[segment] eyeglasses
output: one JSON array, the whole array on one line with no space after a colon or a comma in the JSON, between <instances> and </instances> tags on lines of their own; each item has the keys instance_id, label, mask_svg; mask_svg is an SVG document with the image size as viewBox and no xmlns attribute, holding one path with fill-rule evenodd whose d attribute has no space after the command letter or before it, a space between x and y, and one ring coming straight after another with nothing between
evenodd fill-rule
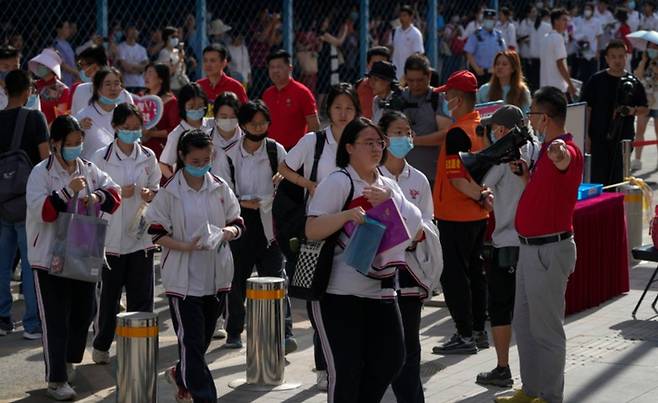
<instances>
[{"instance_id":1,"label":"eyeglasses","mask_svg":"<svg viewBox=\"0 0 658 403\"><path fill-rule=\"evenodd\" d=\"M378 141L358 142L353 143L356 145L363 145L367 146L372 150L378 149L382 150L386 148L387 143L383 140Z\"/></svg>"},{"instance_id":2,"label":"eyeglasses","mask_svg":"<svg viewBox=\"0 0 658 403\"><path fill-rule=\"evenodd\" d=\"M254 122L253 121L245 124L245 126L250 127L257 128L261 128L268 127L270 123L268 121Z\"/></svg>"}]
</instances>

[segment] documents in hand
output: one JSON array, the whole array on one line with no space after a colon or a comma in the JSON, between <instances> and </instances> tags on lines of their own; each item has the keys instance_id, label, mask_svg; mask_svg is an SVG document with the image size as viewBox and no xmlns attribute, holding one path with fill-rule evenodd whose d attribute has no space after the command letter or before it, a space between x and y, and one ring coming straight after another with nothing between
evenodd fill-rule
<instances>
[{"instance_id":1,"label":"documents in hand","mask_svg":"<svg viewBox=\"0 0 658 403\"><path fill-rule=\"evenodd\" d=\"M359 225L353 233L345 250L345 261L349 266L353 267L366 276L370 270L376 255L380 244L386 230L386 226L374 219L366 216L364 223Z\"/></svg>"},{"instance_id":2,"label":"documents in hand","mask_svg":"<svg viewBox=\"0 0 658 403\"><path fill-rule=\"evenodd\" d=\"M371 218L384 225L386 228L378 248L377 254L383 253L411 239L411 236L398 208L393 199L389 199L384 202L366 211L366 216ZM347 235L351 237L356 227L355 222L348 222L344 228Z\"/></svg>"}]
</instances>

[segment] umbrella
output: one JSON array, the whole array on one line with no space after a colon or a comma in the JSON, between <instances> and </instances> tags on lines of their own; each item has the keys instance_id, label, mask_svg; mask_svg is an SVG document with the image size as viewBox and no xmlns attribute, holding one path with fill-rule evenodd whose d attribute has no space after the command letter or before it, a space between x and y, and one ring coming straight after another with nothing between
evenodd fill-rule
<instances>
[{"instance_id":1,"label":"umbrella","mask_svg":"<svg viewBox=\"0 0 658 403\"><path fill-rule=\"evenodd\" d=\"M648 41L657 45L658 45L658 32L652 31L640 30L627 35L626 38L633 46L639 50L646 50Z\"/></svg>"}]
</instances>

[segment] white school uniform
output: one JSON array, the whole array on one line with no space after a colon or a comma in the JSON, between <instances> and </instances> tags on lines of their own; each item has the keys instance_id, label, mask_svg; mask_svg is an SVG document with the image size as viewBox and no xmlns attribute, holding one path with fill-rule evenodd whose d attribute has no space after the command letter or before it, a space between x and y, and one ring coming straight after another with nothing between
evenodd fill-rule
<instances>
[{"instance_id":1,"label":"white school uniform","mask_svg":"<svg viewBox=\"0 0 658 403\"><path fill-rule=\"evenodd\" d=\"M178 141L184 131L196 129L184 120L180 120L182 121L168 134L165 146L160 156L160 162L170 166L171 166L174 171L177 159L177 151ZM211 118L203 118L201 126L199 129L208 134L210 134L214 126L214 120Z\"/></svg>"},{"instance_id":2,"label":"white school uniform","mask_svg":"<svg viewBox=\"0 0 658 403\"><path fill-rule=\"evenodd\" d=\"M296 171L303 166L303 176L308 179L310 176L314 161L315 150L317 137L316 132L309 132L301 138L298 142L287 154L285 160L286 166L292 170ZM322 152L318 161L316 183L320 183L319 182L337 169L336 163L337 143L330 126L324 129L326 140Z\"/></svg>"},{"instance_id":3,"label":"white school uniform","mask_svg":"<svg viewBox=\"0 0 658 403\"><path fill-rule=\"evenodd\" d=\"M74 92L72 98L71 114L76 115L85 108L90 105L90 101L92 97L93 93L93 83L81 83L76 87ZM128 91L124 89L120 92L119 98L122 103L134 104L132 97Z\"/></svg>"},{"instance_id":4,"label":"white school uniform","mask_svg":"<svg viewBox=\"0 0 658 403\"><path fill-rule=\"evenodd\" d=\"M138 143L134 144L132 153L126 156L118 147L116 139L113 143L97 151L91 160L112 178L114 182L122 186L135 185L135 194L129 198L123 197L120 207L112 214L103 213L103 218L108 220L108 226L106 238L106 255L125 255L141 250L146 250L155 248L148 234L139 240L129 234L128 230L143 202L140 193L140 189L147 188L153 191L158 191L161 177L161 172L154 152Z\"/></svg>"},{"instance_id":5,"label":"white school uniform","mask_svg":"<svg viewBox=\"0 0 658 403\"><path fill-rule=\"evenodd\" d=\"M61 200L68 202L75 194L69 187L71 180L80 175L84 176L92 192L98 189L111 190L119 194L120 188L108 175L91 162L85 160L77 159L76 170L70 175L52 154L50 157L42 161L34 167L29 177L26 189L27 212L26 221L26 229L28 244L28 258L32 267L36 269L48 270L52 260L52 247L55 235L55 222L44 222L44 206L50 196L55 192Z\"/></svg>"},{"instance_id":6,"label":"white school uniform","mask_svg":"<svg viewBox=\"0 0 658 403\"><path fill-rule=\"evenodd\" d=\"M382 288L382 281L365 276L346 264L342 245L347 245L348 237L342 232L335 250L331 275L326 292L330 294L343 295L352 295L364 298L379 299L395 298L397 292L392 288ZM315 196L311 201L308 208L308 216L316 217L341 212L350 192L350 182L345 174L338 172L334 172L324 179L316 189ZM413 238L420 228L422 223L420 210L404 197L400 188L393 180L378 174L376 180L372 185L382 187L391 190L393 200L397 205L410 233ZM348 166L346 170L352 179L354 186L353 200L363 195L363 190L370 185L361 178L352 167ZM402 251L411 244L411 240L399 246Z\"/></svg>"},{"instance_id":7,"label":"white school uniform","mask_svg":"<svg viewBox=\"0 0 658 403\"><path fill-rule=\"evenodd\" d=\"M214 154L211 172L215 175L225 180L231 187L231 189L235 191L230 174L230 170L226 156L226 153L231 149L236 146L244 134L242 130L238 125L233 135L230 139L223 138L215 124L210 134L213 142Z\"/></svg>"},{"instance_id":8,"label":"white school uniform","mask_svg":"<svg viewBox=\"0 0 658 403\"><path fill-rule=\"evenodd\" d=\"M92 122L92 126L88 129L84 130L85 134L81 158L91 160L95 153L102 148L110 144L114 141L115 133L111 123L114 110L105 111L97 102L89 105L77 113L75 117L80 121L85 118L91 118Z\"/></svg>"},{"instance_id":9,"label":"white school uniform","mask_svg":"<svg viewBox=\"0 0 658 403\"><path fill-rule=\"evenodd\" d=\"M272 172L270 163L266 149L266 141L263 141L260 147L252 154L247 151L244 147L244 141L245 137L242 137L234 147L227 151L226 156L230 158L235 170L235 193L242 199L260 199L260 207L259 211L265 235L269 242L274 241L274 231L272 213L272 204L275 190L272 178L276 172ZM277 166L285 160L286 156L285 148L276 141L277 155Z\"/></svg>"},{"instance_id":10,"label":"white school uniform","mask_svg":"<svg viewBox=\"0 0 658 403\"><path fill-rule=\"evenodd\" d=\"M190 188L181 170L175 173L158 193L146 211L145 218L148 223L160 227L176 241L191 242L194 234L201 225L208 223L221 228L232 225L243 228L239 203L227 183L220 178L209 173L204 176L204 183L199 191ZM233 258L229 247L225 243L217 250L184 252L163 247L161 264L162 282L167 294L180 297L213 295L221 291L229 291L233 277ZM156 242L163 235L159 234L152 239Z\"/></svg>"}]
</instances>

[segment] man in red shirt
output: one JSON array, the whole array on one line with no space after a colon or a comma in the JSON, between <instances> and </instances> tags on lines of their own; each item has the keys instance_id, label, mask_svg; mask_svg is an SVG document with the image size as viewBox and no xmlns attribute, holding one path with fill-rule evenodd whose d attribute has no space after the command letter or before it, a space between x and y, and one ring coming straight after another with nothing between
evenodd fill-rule
<instances>
[{"instance_id":1,"label":"man in red shirt","mask_svg":"<svg viewBox=\"0 0 658 403\"><path fill-rule=\"evenodd\" d=\"M529 114L531 124L543 142L537 162L530 173L523 169L527 184L518 204L515 222L521 244L519 254L513 328L516 334L523 388L513 396L496 398L496 402L508 402L521 403L534 401L563 402L566 339L563 327L565 305L565 294L568 278L575 268L576 258L576 247L573 237L572 219L583 171L583 157L570 134L565 132L567 101L561 90L554 87L542 87L535 93Z\"/></svg>"},{"instance_id":2,"label":"man in red shirt","mask_svg":"<svg viewBox=\"0 0 658 403\"><path fill-rule=\"evenodd\" d=\"M215 99L223 92L232 92L236 94L241 103L246 103L248 100L245 89L240 82L230 77L223 72L228 64L228 52L226 48L219 44L212 44L203 49L203 69L207 76L197 81L208 98L209 105L213 104ZM212 116L212 111L208 110L208 116Z\"/></svg>"},{"instance_id":3,"label":"man in red shirt","mask_svg":"<svg viewBox=\"0 0 658 403\"><path fill-rule=\"evenodd\" d=\"M369 119L372 119L373 111L372 105L373 103L374 93L367 76L357 81L355 85L360 105L363 116ZM367 65L368 71L370 71L374 63L380 61L391 62L391 54L389 49L384 46L377 46L369 49L367 52Z\"/></svg>"},{"instance_id":4,"label":"man in red shirt","mask_svg":"<svg viewBox=\"0 0 658 403\"><path fill-rule=\"evenodd\" d=\"M268 73L273 84L263 94L262 98L269 109L272 119L269 131L269 137L280 143L288 150L295 146L299 139L307 132L320 130L320 125L315 100L312 93L308 88L291 77L292 69L290 54L282 49L268 55Z\"/></svg>"}]
</instances>

